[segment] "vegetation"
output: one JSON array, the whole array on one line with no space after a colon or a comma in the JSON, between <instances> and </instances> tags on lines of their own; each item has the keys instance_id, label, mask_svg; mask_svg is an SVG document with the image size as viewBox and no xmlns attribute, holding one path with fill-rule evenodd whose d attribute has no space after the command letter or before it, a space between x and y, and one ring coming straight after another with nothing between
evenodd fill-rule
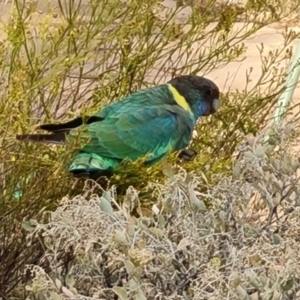
<instances>
[{"instance_id":1,"label":"vegetation","mask_svg":"<svg viewBox=\"0 0 300 300\"><path fill-rule=\"evenodd\" d=\"M297 206L298 184L295 176L298 162L290 151L292 142L297 140L299 130L286 125L282 131L274 130L272 147L263 144L260 133L267 123L284 83L286 70L277 68L279 61L289 61L291 56L290 44L298 35L292 31L285 31L285 42L281 49L266 54L261 44L262 76L249 88L251 69L247 74L247 85L236 91L222 91L222 109L218 115L202 119L197 128L198 135L190 146L199 153L194 161L179 166L173 156L163 166L159 164L135 176L127 176L138 169L140 164L127 166L123 175L111 179L104 194L97 183L73 179L66 171L69 158L80 145L72 145L71 149L31 143L18 143L15 139L16 133L28 132L41 122L66 119L93 111L142 87L157 84L180 74L198 73L203 75L230 62L243 59L246 49L243 41L264 26L291 17L299 8L298 1L283 6L280 1L249 1L243 6L216 2L178 1L175 7L169 10L160 0L137 1L106 0L74 1L58 1L56 6L44 1L42 15L37 3L13 0L10 20L1 24L0 67L1 77L0 112L1 143L0 204L0 297L6 299L118 299L166 299L249 299L289 297L298 290ZM282 206L276 224L270 214L280 202ZM22 194L20 198L14 197L17 185L21 182ZM232 169L232 157L238 150L241 154ZM245 137L250 134L255 135L240 149Z\"/></svg>"},{"instance_id":2,"label":"vegetation","mask_svg":"<svg viewBox=\"0 0 300 300\"><path fill-rule=\"evenodd\" d=\"M33 265L27 268L34 277L27 290L38 299L65 299L69 297L79 299L298 299L300 279L299 268L299 182L295 175L299 162L294 153L286 148L286 144L292 140L295 130L290 123L283 131L273 132L272 145L264 145L264 135L249 137L247 144L240 146L240 157L235 163L232 176L216 175L218 183L203 193L198 192L198 186L206 185L205 176L197 176L182 169L176 174L171 174L159 184L148 183L154 188L154 197L159 200L153 205L152 211L142 210L143 204L139 199L138 192L133 187L129 188L123 203L119 205L113 189L105 192L101 197L91 191L71 199L66 197L62 200L58 209L45 215L49 221L45 225L33 221L26 223L30 241L41 237L45 252L43 258L38 265ZM132 216L132 207L138 207L140 218ZM209 198L211 208L209 210L202 199ZM276 211L277 216L271 219L271 214ZM118 207L113 210L113 205Z\"/></svg>"}]
</instances>

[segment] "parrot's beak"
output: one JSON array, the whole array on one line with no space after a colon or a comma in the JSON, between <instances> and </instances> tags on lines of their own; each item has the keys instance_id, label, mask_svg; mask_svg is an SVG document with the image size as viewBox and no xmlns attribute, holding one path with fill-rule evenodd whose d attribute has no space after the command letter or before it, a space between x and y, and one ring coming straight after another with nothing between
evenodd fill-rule
<instances>
[{"instance_id":1,"label":"parrot's beak","mask_svg":"<svg viewBox=\"0 0 300 300\"><path fill-rule=\"evenodd\" d=\"M215 112L218 110L221 104L221 103L220 99L215 99L214 98L213 103L212 105Z\"/></svg>"}]
</instances>

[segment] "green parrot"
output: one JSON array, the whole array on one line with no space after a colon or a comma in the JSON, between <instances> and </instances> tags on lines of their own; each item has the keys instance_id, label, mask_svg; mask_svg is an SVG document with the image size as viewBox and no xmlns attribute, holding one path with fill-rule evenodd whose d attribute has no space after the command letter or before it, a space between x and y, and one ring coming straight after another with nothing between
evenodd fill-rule
<instances>
[{"instance_id":1,"label":"green parrot","mask_svg":"<svg viewBox=\"0 0 300 300\"><path fill-rule=\"evenodd\" d=\"M168 153L184 149L189 145L198 117L207 116L216 112L219 106L219 90L215 83L208 79L194 75L185 75L174 78L165 84L139 90L118 101L107 106L91 116L79 117L66 123L56 124L42 124L36 129L47 130L51 134L29 134L17 135L17 140L29 140L39 142L62 144L73 138L81 139L85 144L70 163L69 172L78 177L85 176L104 175L115 171L126 157L134 161L141 157L149 155L146 164L150 165L160 160Z\"/></svg>"}]
</instances>

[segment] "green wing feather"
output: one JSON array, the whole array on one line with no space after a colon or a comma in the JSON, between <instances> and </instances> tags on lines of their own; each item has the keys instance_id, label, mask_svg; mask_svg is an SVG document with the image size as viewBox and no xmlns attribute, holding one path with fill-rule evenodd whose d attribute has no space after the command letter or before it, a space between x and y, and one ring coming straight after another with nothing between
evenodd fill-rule
<instances>
[{"instance_id":1,"label":"green wing feather","mask_svg":"<svg viewBox=\"0 0 300 300\"><path fill-rule=\"evenodd\" d=\"M171 150L179 150L187 146L190 140L195 123L191 115L175 103L170 92L166 86L160 86L144 90L132 94L123 100L104 108L97 115L103 117L103 121L93 123L85 126L82 133L84 137L89 137L90 141L81 150L86 153L92 153L104 157L118 159L130 158L132 161L147 154L152 154L154 160L164 155ZM77 131L71 131L71 135L77 135Z\"/></svg>"},{"instance_id":2,"label":"green wing feather","mask_svg":"<svg viewBox=\"0 0 300 300\"><path fill-rule=\"evenodd\" d=\"M82 148L84 152L94 153L100 156L121 159L127 157L134 160L146 154L152 153L155 159L173 149L178 150L187 146L189 141L191 132L189 127L184 127L184 122L180 122L180 115L173 114L171 106L168 111L166 107L153 107L146 109L137 109L128 113L126 116L123 115L118 118L109 118L99 123L94 123L88 126L87 131L91 139L87 145Z\"/></svg>"}]
</instances>

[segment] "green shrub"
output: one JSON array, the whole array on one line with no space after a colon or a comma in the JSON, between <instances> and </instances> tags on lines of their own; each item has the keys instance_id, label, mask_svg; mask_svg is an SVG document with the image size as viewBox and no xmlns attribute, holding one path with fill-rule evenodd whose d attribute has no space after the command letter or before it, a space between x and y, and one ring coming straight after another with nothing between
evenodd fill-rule
<instances>
[{"instance_id":1,"label":"green shrub","mask_svg":"<svg viewBox=\"0 0 300 300\"><path fill-rule=\"evenodd\" d=\"M191 3L179 3L174 11L166 9L159 0L141 1L92 0L85 4L81 1L58 1L57 8L45 1L45 11L41 16L35 2L24 3L13 0L10 20L3 24L3 37L0 48L1 93L0 97L1 159L0 191L2 191L0 203L0 238L1 242L0 263L0 296L4 299L10 295L24 299L26 294L23 283L28 281L28 274L24 272L25 265L38 264L45 251L37 239L27 244L26 233L20 224L25 220L35 219L41 223L45 222L43 211L56 209L61 198L65 196L71 197L81 192L83 184L67 174L66 169L69 159L78 146L73 149L36 144L16 142L15 135L33 130L38 123L65 119L99 109L106 104L116 100L137 89L162 82L177 74L199 73L203 75L232 61L242 59L245 51L244 40L262 27L286 17L298 7L283 10L280 3L269 4L265 1L248 1L246 6L220 5L215 10L215 0L205 4L207 9L200 8L194 3L190 15L183 20L179 18L180 11ZM261 49L263 73L251 91L222 92L223 108L219 114L202 120L197 128L198 136L191 145L199 154L195 161L185 164L186 171L195 171L197 177L204 171L209 184L215 183L214 175L217 171L225 176L230 169L230 159L244 135L257 132L266 125L268 115L275 103L285 78L285 70L276 70L276 62L290 57L292 52L285 50L296 36L294 32L287 32L282 50L266 53ZM146 209L156 201L157 197L151 198L148 182L160 184L168 170L162 171L159 165L144 173L136 180L113 177L111 184L124 185L123 192L130 184L142 193L145 201L140 204ZM22 183L22 197L18 200L13 197L18 182ZM246 24L236 29L235 22L242 17ZM126 195L119 194L120 202L124 201ZM205 192L208 187L203 185Z\"/></svg>"}]
</instances>

